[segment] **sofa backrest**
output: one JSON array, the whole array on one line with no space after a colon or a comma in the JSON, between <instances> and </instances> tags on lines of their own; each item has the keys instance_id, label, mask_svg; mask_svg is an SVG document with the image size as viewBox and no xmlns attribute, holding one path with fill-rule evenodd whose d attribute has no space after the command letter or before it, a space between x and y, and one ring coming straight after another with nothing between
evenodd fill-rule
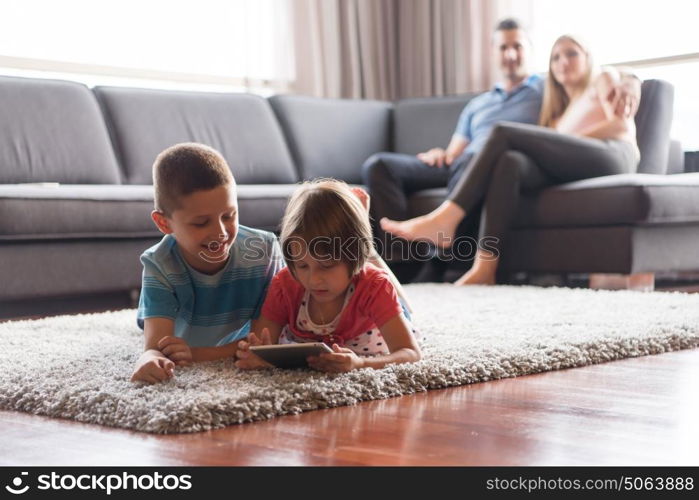
<instances>
[{"instance_id":1,"label":"sofa backrest","mask_svg":"<svg viewBox=\"0 0 699 500\"><path fill-rule=\"evenodd\" d=\"M446 147L454 132L460 114L465 106L476 94L467 94L467 95L436 98L415 98L399 100L395 103L394 116L394 152L413 155L430 149L434 147Z\"/></svg>"},{"instance_id":2,"label":"sofa backrest","mask_svg":"<svg viewBox=\"0 0 699 500\"><path fill-rule=\"evenodd\" d=\"M395 152L413 155L437 146L446 147L452 135L462 109L475 94L454 97L406 99L396 102L394 113L394 138ZM670 131L672 122L674 90L670 83L660 80L645 80L642 85L642 95L635 121L637 129L637 140L641 154L641 161L638 168L639 173L666 174L670 149Z\"/></svg>"},{"instance_id":3,"label":"sofa backrest","mask_svg":"<svg viewBox=\"0 0 699 500\"><path fill-rule=\"evenodd\" d=\"M157 155L166 148L180 142L198 142L213 147L225 157L238 184L262 184L293 183L299 180L280 127L269 104L264 98L249 94L234 94L136 89L119 87L96 87L94 91L100 102L125 175L125 182L132 184L152 184L152 165Z\"/></svg>"},{"instance_id":4,"label":"sofa backrest","mask_svg":"<svg viewBox=\"0 0 699 500\"><path fill-rule=\"evenodd\" d=\"M295 161L303 178L307 180L320 177L332 177L351 183L361 183L361 166L368 157L377 152L391 150L391 126L392 106L389 102L342 99L325 99L301 96L279 95L269 99L282 126Z\"/></svg>"},{"instance_id":5,"label":"sofa backrest","mask_svg":"<svg viewBox=\"0 0 699 500\"><path fill-rule=\"evenodd\" d=\"M79 83L35 78L0 77L0 184L39 182L56 182L70 184L103 184L118 183L120 179L119 169L97 101L87 87Z\"/></svg>"},{"instance_id":6,"label":"sofa backrest","mask_svg":"<svg viewBox=\"0 0 699 500\"><path fill-rule=\"evenodd\" d=\"M641 154L641 159L638 169L638 173L663 174L667 173L668 159L670 148L670 132L673 114L674 88L670 83L662 80L645 80L642 84L641 99L635 120L637 129L636 137Z\"/></svg>"}]
</instances>

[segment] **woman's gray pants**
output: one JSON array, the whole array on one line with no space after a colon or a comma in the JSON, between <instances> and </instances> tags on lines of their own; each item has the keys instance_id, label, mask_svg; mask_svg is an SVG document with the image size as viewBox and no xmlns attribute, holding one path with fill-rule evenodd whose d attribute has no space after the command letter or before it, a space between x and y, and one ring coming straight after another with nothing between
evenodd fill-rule
<instances>
[{"instance_id":1,"label":"woman's gray pants","mask_svg":"<svg viewBox=\"0 0 699 500\"><path fill-rule=\"evenodd\" d=\"M503 123L494 127L484 147L449 194L448 199L456 203L468 214L480 203L484 202L481 223L480 238L488 238L487 248L501 250L506 235L510 228L516 213L521 192L540 189L546 186L570 182L595 177L634 172L638 163L637 150L630 142L619 140L602 140L562 134L548 128L518 123Z\"/></svg>"}]
</instances>

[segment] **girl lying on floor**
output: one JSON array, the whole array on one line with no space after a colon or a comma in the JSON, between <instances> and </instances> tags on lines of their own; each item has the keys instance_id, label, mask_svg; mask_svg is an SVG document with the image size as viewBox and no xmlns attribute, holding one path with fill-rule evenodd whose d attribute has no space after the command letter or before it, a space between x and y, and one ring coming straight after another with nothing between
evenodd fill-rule
<instances>
[{"instance_id":1,"label":"girl lying on floor","mask_svg":"<svg viewBox=\"0 0 699 500\"><path fill-rule=\"evenodd\" d=\"M411 326L407 304L400 297L402 290L383 262L374 252L368 213L368 195L361 189L350 189L345 183L331 180L304 183L291 198L282 222L281 246L288 267L279 272L272 280L259 318L253 326L254 333L238 345L236 365L244 370L271 366L248 350L251 345L323 342L334 351L307 358L310 367L324 372L345 372L360 368L381 368L389 364L419 361L421 357L416 330Z\"/></svg>"}]
</instances>

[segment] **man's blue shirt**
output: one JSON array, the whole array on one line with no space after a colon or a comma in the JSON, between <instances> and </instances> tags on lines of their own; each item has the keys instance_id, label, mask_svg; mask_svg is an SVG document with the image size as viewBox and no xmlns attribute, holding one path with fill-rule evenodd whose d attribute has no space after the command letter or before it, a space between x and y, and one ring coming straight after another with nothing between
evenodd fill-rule
<instances>
[{"instance_id":1,"label":"man's blue shirt","mask_svg":"<svg viewBox=\"0 0 699 500\"><path fill-rule=\"evenodd\" d=\"M465 107L460 116L454 135L462 136L469 141L466 152L478 153L485 143L492 129L497 123L505 121L534 124L538 122L542 102L543 86L543 79L537 75L531 75L520 85L508 93L500 84L495 85L493 89L472 99Z\"/></svg>"}]
</instances>

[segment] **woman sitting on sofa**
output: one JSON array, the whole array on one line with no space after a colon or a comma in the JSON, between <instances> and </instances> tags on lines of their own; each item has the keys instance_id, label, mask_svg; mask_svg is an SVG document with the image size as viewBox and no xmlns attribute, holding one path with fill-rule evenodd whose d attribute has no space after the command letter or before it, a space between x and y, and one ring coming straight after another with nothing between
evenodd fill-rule
<instances>
[{"instance_id":1,"label":"woman sitting on sofa","mask_svg":"<svg viewBox=\"0 0 699 500\"><path fill-rule=\"evenodd\" d=\"M384 218L380 222L383 229L407 240L426 240L443 247L450 245L459 222L480 203L484 201L479 247L472 267L455 284L494 284L500 254L505 236L513 220L517 208L520 191L538 189L550 185L607 175L635 172L640 159L634 120L640 98L640 83L633 75L621 75L611 67L595 73L590 54L579 40L568 34L558 38L552 49L539 126L510 123L497 125L492 131L487 143L446 200L436 209L426 215L405 221L395 221ZM619 98L622 87L635 98L630 102ZM492 245L481 245L488 240Z\"/></svg>"}]
</instances>

